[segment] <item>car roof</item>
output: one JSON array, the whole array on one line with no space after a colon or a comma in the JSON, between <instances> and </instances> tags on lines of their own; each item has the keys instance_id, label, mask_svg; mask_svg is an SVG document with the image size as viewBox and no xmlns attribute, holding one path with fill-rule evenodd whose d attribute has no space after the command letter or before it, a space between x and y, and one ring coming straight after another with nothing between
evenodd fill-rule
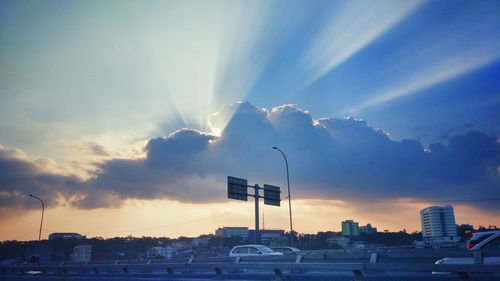
<instances>
[{"instance_id":1,"label":"car roof","mask_svg":"<svg viewBox=\"0 0 500 281\"><path fill-rule=\"evenodd\" d=\"M480 236L486 235L490 235L500 233L500 230L496 230L494 231L490 231L478 232L472 233L472 237L475 238L482 237Z\"/></svg>"},{"instance_id":2,"label":"car roof","mask_svg":"<svg viewBox=\"0 0 500 281\"><path fill-rule=\"evenodd\" d=\"M239 245L234 247L234 248L241 247L266 247L268 246L257 244L249 244L245 245Z\"/></svg>"},{"instance_id":3,"label":"car roof","mask_svg":"<svg viewBox=\"0 0 500 281\"><path fill-rule=\"evenodd\" d=\"M486 232L481 232L482 235L474 236L471 238L471 242L472 240L476 240L476 241L481 239L481 237L488 235L485 239L479 242L470 249L470 250L474 250L481 249L484 245L488 244L492 241L496 239L500 236L500 231L490 231Z\"/></svg>"}]
</instances>

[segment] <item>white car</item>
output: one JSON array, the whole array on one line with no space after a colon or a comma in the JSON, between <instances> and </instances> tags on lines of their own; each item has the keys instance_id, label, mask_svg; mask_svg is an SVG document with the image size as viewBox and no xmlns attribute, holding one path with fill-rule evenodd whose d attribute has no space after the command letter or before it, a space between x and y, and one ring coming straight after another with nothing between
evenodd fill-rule
<instances>
[{"instance_id":1,"label":"white car","mask_svg":"<svg viewBox=\"0 0 500 281\"><path fill-rule=\"evenodd\" d=\"M470 240L467 242L466 247L469 250L475 250L487 248L490 249L496 249L500 248L499 238L500 236L500 230L496 230L494 231L478 232L474 233Z\"/></svg>"},{"instance_id":2,"label":"white car","mask_svg":"<svg viewBox=\"0 0 500 281\"><path fill-rule=\"evenodd\" d=\"M238 257L259 256L282 256L283 254L284 253L277 252L268 247L267 247L263 245L258 245L252 244L254 245L242 245L233 247L229 254L230 257Z\"/></svg>"},{"instance_id":3,"label":"white car","mask_svg":"<svg viewBox=\"0 0 500 281\"><path fill-rule=\"evenodd\" d=\"M286 246L282 246L280 247L272 247L273 250L279 252L283 253L284 254L298 254L300 251L300 249L293 247Z\"/></svg>"},{"instance_id":4,"label":"white car","mask_svg":"<svg viewBox=\"0 0 500 281\"><path fill-rule=\"evenodd\" d=\"M469 250L482 250L486 251L491 250L500 250L500 231L490 231L473 233L473 235L469 241L467 242L466 247ZM464 258L444 258L436 261L435 264L474 264L474 258L470 257ZM492 257L487 255L487 252L483 259L483 264L500 264L500 257Z\"/></svg>"}]
</instances>

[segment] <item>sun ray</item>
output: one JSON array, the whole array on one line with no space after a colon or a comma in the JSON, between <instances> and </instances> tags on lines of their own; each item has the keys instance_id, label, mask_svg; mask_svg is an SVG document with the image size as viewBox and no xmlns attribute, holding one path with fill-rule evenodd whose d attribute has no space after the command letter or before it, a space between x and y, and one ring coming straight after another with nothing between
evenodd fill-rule
<instances>
[{"instance_id":1,"label":"sun ray","mask_svg":"<svg viewBox=\"0 0 500 281\"><path fill-rule=\"evenodd\" d=\"M418 0L414 1L348 1L342 2L338 5L331 5L331 13L321 29L317 34L310 44L301 60L301 63L305 70L304 87L314 82L354 55L368 45L419 7L424 1Z\"/></svg>"}]
</instances>

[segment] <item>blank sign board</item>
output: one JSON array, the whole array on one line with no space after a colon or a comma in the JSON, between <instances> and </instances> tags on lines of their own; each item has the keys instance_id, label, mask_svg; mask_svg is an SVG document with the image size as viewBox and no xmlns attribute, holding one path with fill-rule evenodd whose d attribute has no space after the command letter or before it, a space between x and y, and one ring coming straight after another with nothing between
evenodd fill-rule
<instances>
[{"instance_id":1,"label":"blank sign board","mask_svg":"<svg viewBox=\"0 0 500 281\"><path fill-rule=\"evenodd\" d=\"M229 176L228 177L228 198L238 200L247 201L247 195L248 197L247 188L248 188L246 179L242 179Z\"/></svg>"},{"instance_id":2,"label":"blank sign board","mask_svg":"<svg viewBox=\"0 0 500 281\"><path fill-rule=\"evenodd\" d=\"M281 187L264 184L264 204L278 206L280 206L280 188Z\"/></svg>"}]
</instances>

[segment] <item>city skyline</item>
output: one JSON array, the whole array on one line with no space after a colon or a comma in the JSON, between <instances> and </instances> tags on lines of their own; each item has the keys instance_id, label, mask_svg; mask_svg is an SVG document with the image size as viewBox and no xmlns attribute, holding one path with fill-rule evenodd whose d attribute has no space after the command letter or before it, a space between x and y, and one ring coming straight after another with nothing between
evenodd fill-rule
<instances>
[{"instance_id":1,"label":"city skyline","mask_svg":"<svg viewBox=\"0 0 500 281\"><path fill-rule=\"evenodd\" d=\"M286 172L282 156L272 149L276 146L283 150L289 162L294 228L298 233L313 233L324 230L339 230L341 221L351 218L362 225L370 222L381 230L420 230L419 211L427 206L453 204L457 224L500 225L500 78L500 3L496 1L318 1L294 1L82 1L0 2L0 234L0 239L37 239L41 203L27 196L32 193L46 202L43 237L52 232L76 232L93 236L196 236L226 225L253 227L253 202L232 202L227 199L226 176L245 178L251 183L281 186L281 208L262 206L268 228L289 229Z\"/></svg>"}]
</instances>

